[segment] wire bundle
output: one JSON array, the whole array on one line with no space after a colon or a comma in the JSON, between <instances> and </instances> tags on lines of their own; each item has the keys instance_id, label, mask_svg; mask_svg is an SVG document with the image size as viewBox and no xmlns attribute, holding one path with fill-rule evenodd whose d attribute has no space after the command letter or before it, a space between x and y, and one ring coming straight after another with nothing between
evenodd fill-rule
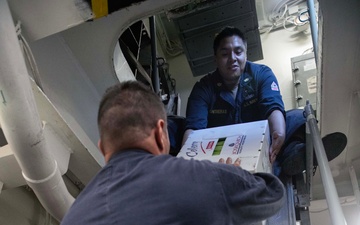
<instances>
[{"instance_id":1,"label":"wire bundle","mask_svg":"<svg viewBox=\"0 0 360 225\"><path fill-rule=\"evenodd\" d=\"M288 31L295 32L303 31L308 28L306 26L309 22L309 16L307 10L300 12L296 15L290 15L289 10L290 8L298 5L301 3L305 2L305 0L284 0L277 3L271 11L268 17L270 24L260 28L260 33L268 33L275 29L282 28ZM288 29L289 25L291 26L295 26L295 29Z\"/></svg>"}]
</instances>

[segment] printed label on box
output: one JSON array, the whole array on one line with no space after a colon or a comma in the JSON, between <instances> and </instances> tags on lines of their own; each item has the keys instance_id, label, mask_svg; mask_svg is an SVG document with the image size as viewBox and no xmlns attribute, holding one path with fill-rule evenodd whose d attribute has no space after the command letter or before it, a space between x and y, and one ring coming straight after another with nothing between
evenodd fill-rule
<instances>
[{"instance_id":1,"label":"printed label on box","mask_svg":"<svg viewBox=\"0 0 360 225\"><path fill-rule=\"evenodd\" d=\"M271 165L269 161L269 129L267 120L253 122L205 129L195 131L189 135L189 137L180 151L177 157L183 157L187 159L210 160L214 162L218 162L220 158L226 159L227 157L231 157L233 161L237 158L241 158L241 166L242 168L252 172L271 172Z\"/></svg>"}]
</instances>

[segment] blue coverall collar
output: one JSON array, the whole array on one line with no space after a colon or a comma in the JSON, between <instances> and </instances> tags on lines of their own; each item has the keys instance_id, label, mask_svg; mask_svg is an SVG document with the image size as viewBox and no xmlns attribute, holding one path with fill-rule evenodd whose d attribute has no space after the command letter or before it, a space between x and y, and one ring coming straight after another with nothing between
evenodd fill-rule
<instances>
[{"instance_id":1,"label":"blue coverall collar","mask_svg":"<svg viewBox=\"0 0 360 225\"><path fill-rule=\"evenodd\" d=\"M236 102L240 101L241 102L243 101L242 96L242 90L243 88L245 92L248 92L247 88L251 88L251 85L249 85L251 82L253 78L248 72L249 68L249 64L250 63L246 62L245 68L239 79L238 89L235 101L229 92L224 85L223 80L218 70L218 69L214 71L215 87L221 98L227 102L233 107L235 108L236 106Z\"/></svg>"},{"instance_id":2,"label":"blue coverall collar","mask_svg":"<svg viewBox=\"0 0 360 225\"><path fill-rule=\"evenodd\" d=\"M236 99L233 98L230 91L226 88L223 82L223 80L218 70L214 71L214 79L215 89L218 94L219 92L219 95L220 97L234 108L236 107L236 100L240 98L240 84L239 86L238 84L238 90L236 95ZM240 80L239 84L242 83L241 82L241 78L240 76Z\"/></svg>"}]
</instances>

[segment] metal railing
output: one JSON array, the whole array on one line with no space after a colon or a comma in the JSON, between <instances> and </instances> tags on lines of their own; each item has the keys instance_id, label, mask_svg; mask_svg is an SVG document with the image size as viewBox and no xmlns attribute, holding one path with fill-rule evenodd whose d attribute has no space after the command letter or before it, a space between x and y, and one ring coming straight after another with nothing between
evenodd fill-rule
<instances>
[{"instance_id":1,"label":"metal railing","mask_svg":"<svg viewBox=\"0 0 360 225\"><path fill-rule=\"evenodd\" d=\"M323 185L331 219L334 225L346 225L345 219L333 178L330 169L328 161L320 134L317 124L317 121L314 115L314 112L311 105L308 101L303 111L304 112L307 120L306 124L307 136L306 154L307 158L307 188L311 194L311 184L313 151L313 147L314 147L320 173Z\"/></svg>"}]
</instances>

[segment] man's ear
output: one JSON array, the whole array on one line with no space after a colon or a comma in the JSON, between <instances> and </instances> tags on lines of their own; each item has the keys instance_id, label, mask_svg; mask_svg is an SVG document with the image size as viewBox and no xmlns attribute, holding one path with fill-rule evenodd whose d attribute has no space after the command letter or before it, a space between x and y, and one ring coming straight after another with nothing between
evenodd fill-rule
<instances>
[{"instance_id":1,"label":"man's ear","mask_svg":"<svg viewBox=\"0 0 360 225\"><path fill-rule=\"evenodd\" d=\"M101 140L100 138L98 142L98 147L103 155L104 156L105 156L105 152L102 141Z\"/></svg>"},{"instance_id":2,"label":"man's ear","mask_svg":"<svg viewBox=\"0 0 360 225\"><path fill-rule=\"evenodd\" d=\"M155 138L158 149L161 153L165 153L167 151L166 148L165 139L167 134L165 129L165 121L161 119L159 119L156 124L155 133Z\"/></svg>"}]
</instances>

